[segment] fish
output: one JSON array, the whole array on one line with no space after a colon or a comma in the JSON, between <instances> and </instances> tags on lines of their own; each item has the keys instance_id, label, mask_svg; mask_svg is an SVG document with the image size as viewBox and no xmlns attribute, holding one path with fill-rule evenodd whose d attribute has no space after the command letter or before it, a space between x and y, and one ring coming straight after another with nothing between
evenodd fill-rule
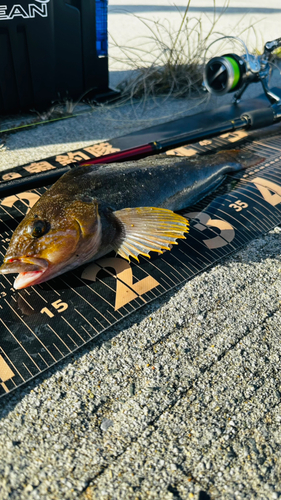
<instances>
[{"instance_id":1,"label":"fish","mask_svg":"<svg viewBox=\"0 0 281 500\"><path fill-rule=\"evenodd\" d=\"M261 157L250 152L237 150L228 150L213 154L191 158L176 159L159 155L137 161L129 161L122 163L76 166L66 173L45 192L20 223L13 233L2 265L0 269L0 274L18 274L13 285L16 290L44 282L91 261L99 258L113 250L120 256L128 260L132 258L138 259L140 255L150 257L150 252L156 252L160 254L176 245L178 239L185 238L189 230L189 222L187 218L175 212L194 204L218 186L228 174L256 165L262 161Z\"/></svg>"}]
</instances>

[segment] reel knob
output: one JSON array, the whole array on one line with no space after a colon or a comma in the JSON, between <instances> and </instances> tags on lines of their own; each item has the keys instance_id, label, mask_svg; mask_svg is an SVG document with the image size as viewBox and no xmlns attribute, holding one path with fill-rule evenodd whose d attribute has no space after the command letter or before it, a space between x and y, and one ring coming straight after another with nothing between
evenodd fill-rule
<instances>
[{"instance_id":1,"label":"reel knob","mask_svg":"<svg viewBox=\"0 0 281 500\"><path fill-rule=\"evenodd\" d=\"M212 58L206 65L204 69L204 84L208 91L216 95L223 95L235 91L241 87L243 83L243 78L246 73L246 66L244 60L235 54L228 54L221 56Z\"/></svg>"}]
</instances>

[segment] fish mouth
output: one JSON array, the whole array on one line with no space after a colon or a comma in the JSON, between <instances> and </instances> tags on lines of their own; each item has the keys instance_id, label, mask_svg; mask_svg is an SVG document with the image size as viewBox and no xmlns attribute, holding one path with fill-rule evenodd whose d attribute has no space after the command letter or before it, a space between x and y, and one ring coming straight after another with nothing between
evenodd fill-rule
<instances>
[{"instance_id":1,"label":"fish mouth","mask_svg":"<svg viewBox=\"0 0 281 500\"><path fill-rule=\"evenodd\" d=\"M18 275L14 282L13 287L16 289L20 289L37 284L43 281L43 276L47 270L49 266L49 262L45 259L40 258L33 256L12 258L6 258L3 264L0 268L0 274L12 274L18 273Z\"/></svg>"}]
</instances>

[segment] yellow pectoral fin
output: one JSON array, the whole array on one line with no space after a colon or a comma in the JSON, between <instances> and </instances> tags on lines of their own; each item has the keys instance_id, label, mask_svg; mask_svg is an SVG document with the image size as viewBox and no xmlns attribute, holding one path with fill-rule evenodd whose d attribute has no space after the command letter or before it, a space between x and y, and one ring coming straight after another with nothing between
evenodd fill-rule
<instances>
[{"instance_id":1,"label":"yellow pectoral fin","mask_svg":"<svg viewBox=\"0 0 281 500\"><path fill-rule=\"evenodd\" d=\"M149 252L152 251L160 253L164 250L170 250L172 244L177 244L176 239L185 238L184 234L189 231L189 223L187 219L169 210L160 208L148 207L139 207L135 208L126 208L113 213L121 222L124 228L124 234L121 240L116 244L114 248L119 255L128 260L132 257L138 260L138 255L149 256Z\"/></svg>"}]
</instances>

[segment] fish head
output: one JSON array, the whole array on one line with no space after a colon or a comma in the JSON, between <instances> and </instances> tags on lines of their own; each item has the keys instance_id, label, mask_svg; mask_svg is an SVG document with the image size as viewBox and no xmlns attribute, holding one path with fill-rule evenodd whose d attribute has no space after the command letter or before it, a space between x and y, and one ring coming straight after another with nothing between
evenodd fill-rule
<instances>
[{"instance_id":1,"label":"fish head","mask_svg":"<svg viewBox=\"0 0 281 500\"><path fill-rule=\"evenodd\" d=\"M14 283L14 288L19 289L41 283L78 266L91 259L98 249L101 238L101 227L97 201L88 198L68 201L63 203L58 194L58 198L52 197L52 200L41 199L26 216L13 233L4 261L0 269L0 274L19 273Z\"/></svg>"}]
</instances>

